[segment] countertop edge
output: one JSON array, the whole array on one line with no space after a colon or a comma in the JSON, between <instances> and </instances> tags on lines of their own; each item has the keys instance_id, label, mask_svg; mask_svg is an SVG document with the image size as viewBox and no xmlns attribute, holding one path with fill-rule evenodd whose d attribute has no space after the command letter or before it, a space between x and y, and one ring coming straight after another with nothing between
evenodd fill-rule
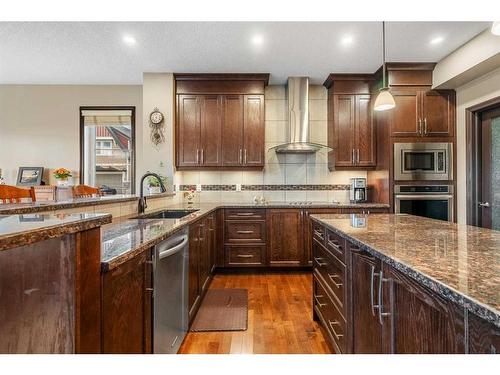
<instances>
[{"instance_id":1,"label":"countertop edge","mask_svg":"<svg viewBox=\"0 0 500 375\"><path fill-rule=\"evenodd\" d=\"M102 216L82 219L72 222L61 224L35 229L25 232L16 232L1 237L0 242L0 251L6 251L13 248L28 245L45 240L61 237L64 235L75 233L99 227L106 224L111 223L113 217L109 214L102 214Z\"/></svg>"},{"instance_id":2,"label":"countertop edge","mask_svg":"<svg viewBox=\"0 0 500 375\"><path fill-rule=\"evenodd\" d=\"M437 293L442 297L466 309L500 328L500 312L494 308L486 305L460 292L446 284L422 272L417 270L403 262L398 260L383 253L383 251L372 247L331 225L312 214L311 219L327 227L338 235L359 246L360 250L364 250L381 260L392 266L398 270L429 289Z\"/></svg>"}]
</instances>

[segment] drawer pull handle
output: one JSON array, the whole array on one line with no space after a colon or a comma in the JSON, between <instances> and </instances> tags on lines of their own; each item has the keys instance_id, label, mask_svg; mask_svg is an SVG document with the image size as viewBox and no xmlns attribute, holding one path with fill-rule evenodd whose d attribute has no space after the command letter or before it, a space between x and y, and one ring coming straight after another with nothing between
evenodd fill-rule
<instances>
[{"instance_id":1,"label":"drawer pull handle","mask_svg":"<svg viewBox=\"0 0 500 375\"><path fill-rule=\"evenodd\" d=\"M339 283L335 281L335 278L338 278L342 280L341 276L337 274L328 274L328 276L332 282L335 286L336 288L340 288L343 284L344 283Z\"/></svg>"},{"instance_id":2,"label":"drawer pull handle","mask_svg":"<svg viewBox=\"0 0 500 375\"><path fill-rule=\"evenodd\" d=\"M323 233L316 230L314 230L314 234L322 239L324 239L324 237Z\"/></svg>"},{"instance_id":3,"label":"drawer pull handle","mask_svg":"<svg viewBox=\"0 0 500 375\"><path fill-rule=\"evenodd\" d=\"M255 214L253 213L236 213L236 216L252 216Z\"/></svg>"},{"instance_id":4,"label":"drawer pull handle","mask_svg":"<svg viewBox=\"0 0 500 375\"><path fill-rule=\"evenodd\" d=\"M391 313L389 312L383 312L383 305L384 307L383 298L383 291L382 286L384 282L389 282L390 280L383 277L383 272L384 271L380 270L379 275L379 283L378 294L379 292L378 299L378 312L380 325L384 324L383 318L391 315Z\"/></svg>"},{"instance_id":5,"label":"drawer pull handle","mask_svg":"<svg viewBox=\"0 0 500 375\"><path fill-rule=\"evenodd\" d=\"M314 257L314 259L319 266L322 267L328 265L328 263L324 263L320 261L324 259L322 258L320 258Z\"/></svg>"},{"instance_id":6,"label":"drawer pull handle","mask_svg":"<svg viewBox=\"0 0 500 375\"><path fill-rule=\"evenodd\" d=\"M379 307L381 306L377 304L376 306L374 303L374 280L375 276L379 277L380 275L379 273L375 273L375 268L372 264L371 269L370 289L370 301L372 313L373 316L376 316L375 309L381 308Z\"/></svg>"},{"instance_id":7,"label":"drawer pull handle","mask_svg":"<svg viewBox=\"0 0 500 375\"><path fill-rule=\"evenodd\" d=\"M251 234L255 232L251 230L250 230L238 230L237 233L240 234Z\"/></svg>"},{"instance_id":8,"label":"drawer pull handle","mask_svg":"<svg viewBox=\"0 0 500 375\"><path fill-rule=\"evenodd\" d=\"M238 254L237 257L240 258L252 258L255 256L248 254Z\"/></svg>"},{"instance_id":9,"label":"drawer pull handle","mask_svg":"<svg viewBox=\"0 0 500 375\"><path fill-rule=\"evenodd\" d=\"M314 295L314 298L319 308L324 307L322 306L326 306L329 304L325 303L321 303L319 299L320 298L325 297L322 295Z\"/></svg>"},{"instance_id":10,"label":"drawer pull handle","mask_svg":"<svg viewBox=\"0 0 500 375\"><path fill-rule=\"evenodd\" d=\"M342 336L343 338L343 334L338 334L335 330L334 326L340 326L340 322L336 321L333 321L329 320L328 322L333 333L333 334L338 341Z\"/></svg>"},{"instance_id":11,"label":"drawer pull handle","mask_svg":"<svg viewBox=\"0 0 500 375\"><path fill-rule=\"evenodd\" d=\"M335 250L340 251L341 251L341 247L340 247L338 242L336 241L328 240L328 245L335 249Z\"/></svg>"}]
</instances>

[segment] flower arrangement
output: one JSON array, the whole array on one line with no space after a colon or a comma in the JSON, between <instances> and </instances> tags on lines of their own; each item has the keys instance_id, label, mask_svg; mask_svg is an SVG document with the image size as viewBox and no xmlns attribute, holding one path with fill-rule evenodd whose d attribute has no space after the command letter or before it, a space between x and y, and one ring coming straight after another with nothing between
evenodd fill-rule
<instances>
[{"instance_id":1,"label":"flower arrangement","mask_svg":"<svg viewBox=\"0 0 500 375\"><path fill-rule=\"evenodd\" d=\"M195 191L196 191L194 187L190 187L190 189L189 190L184 192L183 196L186 198L187 198L188 204L193 204L193 202L195 195Z\"/></svg>"},{"instance_id":2,"label":"flower arrangement","mask_svg":"<svg viewBox=\"0 0 500 375\"><path fill-rule=\"evenodd\" d=\"M57 168L53 173L54 177L59 180L65 180L72 176L70 170L63 168Z\"/></svg>"}]
</instances>

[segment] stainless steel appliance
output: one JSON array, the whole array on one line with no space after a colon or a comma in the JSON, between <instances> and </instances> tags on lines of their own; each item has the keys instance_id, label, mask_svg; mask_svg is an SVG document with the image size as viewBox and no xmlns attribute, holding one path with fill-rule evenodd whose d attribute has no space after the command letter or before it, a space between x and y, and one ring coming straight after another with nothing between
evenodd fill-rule
<instances>
[{"instance_id":1,"label":"stainless steel appliance","mask_svg":"<svg viewBox=\"0 0 500 375\"><path fill-rule=\"evenodd\" d=\"M366 202L367 193L366 188L367 187L366 180L365 178L351 178L350 180L351 184L350 189L350 202L353 203L359 203Z\"/></svg>"},{"instance_id":2,"label":"stainless steel appliance","mask_svg":"<svg viewBox=\"0 0 500 375\"><path fill-rule=\"evenodd\" d=\"M160 243L155 247L153 263L154 267L154 312L153 353L176 354L188 330L188 233L185 229Z\"/></svg>"},{"instance_id":3,"label":"stainless steel appliance","mask_svg":"<svg viewBox=\"0 0 500 375\"><path fill-rule=\"evenodd\" d=\"M452 185L395 185L395 213L404 213L436 219L448 221L453 221L453 212L454 198Z\"/></svg>"},{"instance_id":4,"label":"stainless steel appliance","mask_svg":"<svg viewBox=\"0 0 500 375\"><path fill-rule=\"evenodd\" d=\"M411 180L453 180L452 156L453 152L452 143L434 142L422 142L418 143L394 143L394 180L398 181Z\"/></svg>"}]
</instances>

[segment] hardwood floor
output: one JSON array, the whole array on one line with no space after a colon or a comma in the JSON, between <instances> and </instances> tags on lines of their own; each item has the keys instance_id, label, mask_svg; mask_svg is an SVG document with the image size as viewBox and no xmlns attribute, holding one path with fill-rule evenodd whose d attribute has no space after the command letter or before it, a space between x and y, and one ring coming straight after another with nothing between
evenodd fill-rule
<instances>
[{"instance_id":1,"label":"hardwood floor","mask_svg":"<svg viewBox=\"0 0 500 375\"><path fill-rule=\"evenodd\" d=\"M332 353L329 348L317 323L312 320L312 277L310 273L298 272L292 273L247 274L216 275L210 287L211 289L228 288L248 288L249 296L248 327L247 331L221 332L189 332L178 353L185 354L316 354Z\"/></svg>"}]
</instances>

